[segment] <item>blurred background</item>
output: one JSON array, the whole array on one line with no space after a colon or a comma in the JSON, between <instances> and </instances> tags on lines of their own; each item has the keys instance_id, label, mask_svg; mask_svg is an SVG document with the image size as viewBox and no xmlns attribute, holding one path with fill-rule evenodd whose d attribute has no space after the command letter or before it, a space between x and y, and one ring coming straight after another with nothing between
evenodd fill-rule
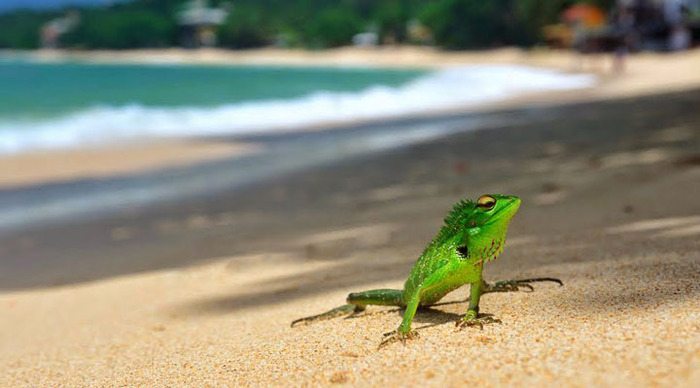
<instances>
[{"instance_id":1,"label":"blurred background","mask_svg":"<svg viewBox=\"0 0 700 388\"><path fill-rule=\"evenodd\" d=\"M700 27L700 3L691 0L643 1L479 1L465 0L327 1L85 0L3 1L0 7L0 231L12 241L34 240L33 232L74 222L95 222L110 244L132 234L107 221L118 215L138 215L150 210L167 214L173 210L156 210L164 204L195 203L208 206L210 195L229 195L294 173L499 125L535 108L688 90L697 86L699 70L697 46ZM75 270L44 256L41 261L55 262L59 275L47 270L47 276L62 278ZM57 237L69 251L83 242ZM299 211L313 213L306 203L298 203ZM457 170L466 170L468 162L459 160ZM269 206L263 202L250 204L251 209ZM1 271L16 281L14 271ZM34 263L25 269L33 276Z\"/></svg>"},{"instance_id":2,"label":"blurred background","mask_svg":"<svg viewBox=\"0 0 700 388\"><path fill-rule=\"evenodd\" d=\"M74 233L86 225L102 238L90 240L95 249L127 242L142 251L145 241L165 249L167 243L156 225L152 235L137 232L141 227L121 226L120 217L135 217L132 223L161 225L160 217L191 204L184 221L175 222L184 234L187 224L203 217L208 225L215 222L195 208L214 206L224 219L221 234L228 230L230 199L212 199L216 194L235 199L245 191L270 193L261 188L302 172L492 127L538 119L558 120L557 106L626 99L695 89L699 83L700 2L693 0L503 1L445 0L340 1L90 0L4 0L0 10L0 232L22 255L0 252L4 287L39 285L36 261L47 262L41 272L58 283L96 277L90 270L83 273L46 253L59 251L72 258L76 248L89 255ZM622 131L632 128L639 109L632 107L629 112L604 119L594 126L606 128L619 119ZM295 204L283 193L268 199L278 206L288 206L303 214L316 214L308 199ZM136 255L144 267L175 266L197 258L179 253L164 262ZM474 162L463 159L448 169L465 176L458 186L469 185ZM559 183L545 182L542 186L553 192L540 201L555 203L564 199ZM36 240L43 230L59 245L35 249ZM252 212L272 206L256 194L258 201L247 205ZM134 271L127 265L103 262L104 269L115 264L117 273ZM554 140L543 152L559 153L562 147ZM697 128L673 135L687 141ZM594 116L608 108L606 104L586 110ZM388 182L399 171L381 169ZM325 195L307 187L309 199ZM500 162L509 164L513 157L498 153ZM239 245L230 243L218 253L225 254ZM331 188L340 183L340 176L325 183ZM551 109L532 116L529 111Z\"/></svg>"},{"instance_id":3,"label":"blurred background","mask_svg":"<svg viewBox=\"0 0 700 388\"><path fill-rule=\"evenodd\" d=\"M603 346L610 337L579 325L580 315L611 318L605 330L633 331L615 326L633 316L645 327L658 316L646 316L634 306L676 306L667 316L692 318L697 311L700 218L700 0L0 0L0 315L0 332L16 334L3 339L0 357L0 385L14 386L40 375L72 386L79 375L91 382L139 369L169 377L176 375L149 365L152 350L164 348L194 364L202 360L194 350L205 348L225 360L235 357L212 344L224 341L241 356L292 339L285 349L305 349L333 366L338 354L324 355L286 328L286 321L332 307L351 290L400 284L454 201L492 192L520 195L525 203L512 228L513 248L489 269L499 276L558 276L566 280L569 299L543 291L541 305L556 306L556 313ZM645 370L657 378L688 364L693 346L681 343L695 333L680 319L663 344L680 349ZM581 356L607 379L616 379L625 359L641 368L633 350L646 354L659 346L625 341L623 355L607 361L585 347L569 353ZM433 327L452 320L453 316L423 314ZM250 341L235 337L252 326L270 328L271 332L252 332ZM76 369L73 357L85 359L90 368ZM671 327L649 327L648 339ZM622 284L619 292L590 292ZM447 366L455 358L436 351ZM99 368L114 363L119 373ZM303 372L292 382L308 383ZM149 309L132 309L145 299ZM176 365L166 357L155 365ZM373 318L391 323L392 314ZM547 349L567 349L574 341Z\"/></svg>"},{"instance_id":4,"label":"blurred background","mask_svg":"<svg viewBox=\"0 0 700 388\"><path fill-rule=\"evenodd\" d=\"M41 47L59 47L79 49L119 49L180 46L185 47L216 46L230 48L252 48L265 46L323 48L351 45L429 44L452 49L481 49L508 45L529 46L546 44L569 48L585 35L612 40L626 29L634 30L634 50L645 49L669 50L687 48L698 35L699 6L697 0L605 0L495 1L484 4L456 0L430 1L396 0L378 2L358 0L336 1L244 1L197 0L191 1L163 0L6 0L1 4L3 30L0 36L0 47L14 49L33 49Z\"/></svg>"},{"instance_id":5,"label":"blurred background","mask_svg":"<svg viewBox=\"0 0 700 388\"><path fill-rule=\"evenodd\" d=\"M636 53L678 53L697 45L700 28L700 4L696 1L497 1L485 3L464 0L420 1L216 1L136 0L132 1L6 0L0 6L0 151L4 184L17 196L0 208L2 227L75 213L78 209L53 197L32 200L37 209L29 216L22 206L29 196L17 194L17 187L157 169L262 151L253 138L354 123L460 111L546 91L589 90L625 70L627 57ZM214 180L221 188L257 179L282 167L300 166L437 136L454 130L455 125L436 122L386 135L387 129L371 131L361 138L335 136L326 157L302 151L273 165L271 161L236 170ZM93 206L104 210L184 192L212 190L208 177L197 180L185 179L180 186L138 187L115 196L111 187ZM647 72L642 77L615 80L626 93L645 87L688 86L688 71L663 79L669 70L647 56L633 73ZM95 211L84 201L78 201L83 212ZM685 57L681 65L686 69L697 63ZM180 143L180 139L198 138L198 142ZM213 137L228 137L228 142L212 141ZM125 159L126 148L134 151Z\"/></svg>"}]
</instances>

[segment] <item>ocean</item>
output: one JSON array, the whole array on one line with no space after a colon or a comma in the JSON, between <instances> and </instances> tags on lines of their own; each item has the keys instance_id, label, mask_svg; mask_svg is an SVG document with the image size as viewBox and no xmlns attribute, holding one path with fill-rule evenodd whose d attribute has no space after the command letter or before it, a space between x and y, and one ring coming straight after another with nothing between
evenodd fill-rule
<instances>
[{"instance_id":1,"label":"ocean","mask_svg":"<svg viewBox=\"0 0 700 388\"><path fill-rule=\"evenodd\" d=\"M518 66L490 65L471 66L438 71L353 68L314 68L255 66L130 65L75 63L40 63L14 59L0 59L0 155L47 149L82 147L155 138L244 135L285 132L332 124L392 118L494 101L527 92L588 87L595 82L592 76L565 74L552 71Z\"/></svg>"}]
</instances>

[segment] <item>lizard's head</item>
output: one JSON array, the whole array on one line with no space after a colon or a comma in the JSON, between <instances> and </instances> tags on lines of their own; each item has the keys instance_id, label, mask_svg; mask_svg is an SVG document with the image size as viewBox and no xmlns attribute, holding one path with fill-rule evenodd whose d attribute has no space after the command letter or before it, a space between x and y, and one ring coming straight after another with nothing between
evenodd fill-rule
<instances>
[{"instance_id":1,"label":"lizard's head","mask_svg":"<svg viewBox=\"0 0 700 388\"><path fill-rule=\"evenodd\" d=\"M445 220L445 224L435 241L442 243L449 242L462 245L468 239L467 251L459 251L461 255L465 255L480 262L492 260L502 252L509 223L520 207L521 201L517 196L494 194L487 194L479 197L477 201L464 200L457 203Z\"/></svg>"},{"instance_id":2,"label":"lizard's head","mask_svg":"<svg viewBox=\"0 0 700 388\"><path fill-rule=\"evenodd\" d=\"M480 196L476 203L476 208L474 212L477 218L482 220L481 225L483 228L491 225L498 227L507 225L519 209L521 202L521 198L511 195L487 194Z\"/></svg>"},{"instance_id":3,"label":"lizard's head","mask_svg":"<svg viewBox=\"0 0 700 388\"><path fill-rule=\"evenodd\" d=\"M483 261L491 261L502 252L509 223L520 207L521 201L517 196L494 194L487 194L479 197L477 201L463 201L459 202L445 220L446 225L442 232L443 236L447 235L458 236L466 233L469 237L468 256Z\"/></svg>"},{"instance_id":4,"label":"lizard's head","mask_svg":"<svg viewBox=\"0 0 700 388\"><path fill-rule=\"evenodd\" d=\"M470 234L479 234L483 232L490 234L497 232L505 232L510 221L519 209L522 200L516 196L511 195L491 194L485 194L478 198L477 202L469 201L462 201L457 204L446 220L447 224L454 228L465 228L470 231Z\"/></svg>"}]
</instances>

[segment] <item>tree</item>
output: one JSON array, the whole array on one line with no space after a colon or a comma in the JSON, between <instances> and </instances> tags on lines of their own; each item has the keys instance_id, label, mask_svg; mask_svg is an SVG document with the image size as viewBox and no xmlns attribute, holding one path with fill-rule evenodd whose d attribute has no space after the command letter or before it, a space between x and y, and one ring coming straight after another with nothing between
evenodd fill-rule
<instances>
[{"instance_id":1,"label":"tree","mask_svg":"<svg viewBox=\"0 0 700 388\"><path fill-rule=\"evenodd\" d=\"M485 48L503 45L522 45L531 43L533 37L528 32L522 16L518 14L516 6L517 0L439 0L425 7L421 16L421 21L432 30L437 44L450 49L464 49Z\"/></svg>"},{"instance_id":2,"label":"tree","mask_svg":"<svg viewBox=\"0 0 700 388\"><path fill-rule=\"evenodd\" d=\"M407 22L417 19L431 30L435 43L449 49L487 48L505 45L531 45L540 40L543 26L557 22L561 11L578 0L299 0L209 0L209 4L217 6L229 3L233 5L232 13L219 29L219 41L223 47L246 48L266 45L281 37L290 45L322 48L350 44L352 36L370 26L376 26L383 39L392 38L398 42L406 42ZM104 8L84 8L80 10L80 25L61 39L61 43L75 47L96 48L125 48L170 46L178 43L175 16L185 0L133 0L120 2ZM0 15L0 47L19 48L33 48L39 45L39 31L42 25L64 12L15 12ZM605 8L611 7L616 0L586 0Z\"/></svg>"},{"instance_id":3,"label":"tree","mask_svg":"<svg viewBox=\"0 0 700 388\"><path fill-rule=\"evenodd\" d=\"M122 49L145 47L160 47L171 46L176 43L176 26L174 20L165 18L154 12L146 11L114 10L106 11L101 10L86 13L77 27L62 39L65 45L86 48L99 48Z\"/></svg>"},{"instance_id":4,"label":"tree","mask_svg":"<svg viewBox=\"0 0 700 388\"><path fill-rule=\"evenodd\" d=\"M271 29L263 18L261 9L247 6L241 6L235 8L229 15L225 22L218 30L219 41L222 46L240 49L258 47L268 44L272 39Z\"/></svg>"},{"instance_id":5,"label":"tree","mask_svg":"<svg viewBox=\"0 0 700 388\"><path fill-rule=\"evenodd\" d=\"M406 41L406 26L411 17L409 3L405 0L382 0L376 7L376 12L374 18L377 22L380 35L384 38L390 38L398 43Z\"/></svg>"},{"instance_id":6,"label":"tree","mask_svg":"<svg viewBox=\"0 0 700 388\"><path fill-rule=\"evenodd\" d=\"M314 47L337 47L351 43L353 36L362 31L363 23L361 19L351 10L343 8L331 8L320 12L314 19L309 21L304 30L304 39L307 45Z\"/></svg>"},{"instance_id":7,"label":"tree","mask_svg":"<svg viewBox=\"0 0 700 388\"><path fill-rule=\"evenodd\" d=\"M40 41L39 33L42 26L58 14L52 13L41 13L25 11L21 11L7 14L0 15L0 48L27 49L31 49L39 47Z\"/></svg>"}]
</instances>

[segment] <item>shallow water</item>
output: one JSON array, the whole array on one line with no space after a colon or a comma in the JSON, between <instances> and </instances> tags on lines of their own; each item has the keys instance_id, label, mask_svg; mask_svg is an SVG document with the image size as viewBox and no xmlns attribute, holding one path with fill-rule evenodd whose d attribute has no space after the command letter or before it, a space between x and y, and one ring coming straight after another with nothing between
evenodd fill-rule
<instances>
[{"instance_id":1,"label":"shallow water","mask_svg":"<svg viewBox=\"0 0 700 388\"><path fill-rule=\"evenodd\" d=\"M286 68L280 67L160 65L99 65L80 63L39 63L0 60L0 141L0 154L16 153L34 149L81 147L118 141L136 141L145 137L158 138L220 135L246 135L300 129L333 123L380 119L477 104L506 98L526 92L580 88L592 85L596 81L592 76L564 74L552 71L519 66L483 65L436 71L339 68Z\"/></svg>"}]
</instances>

